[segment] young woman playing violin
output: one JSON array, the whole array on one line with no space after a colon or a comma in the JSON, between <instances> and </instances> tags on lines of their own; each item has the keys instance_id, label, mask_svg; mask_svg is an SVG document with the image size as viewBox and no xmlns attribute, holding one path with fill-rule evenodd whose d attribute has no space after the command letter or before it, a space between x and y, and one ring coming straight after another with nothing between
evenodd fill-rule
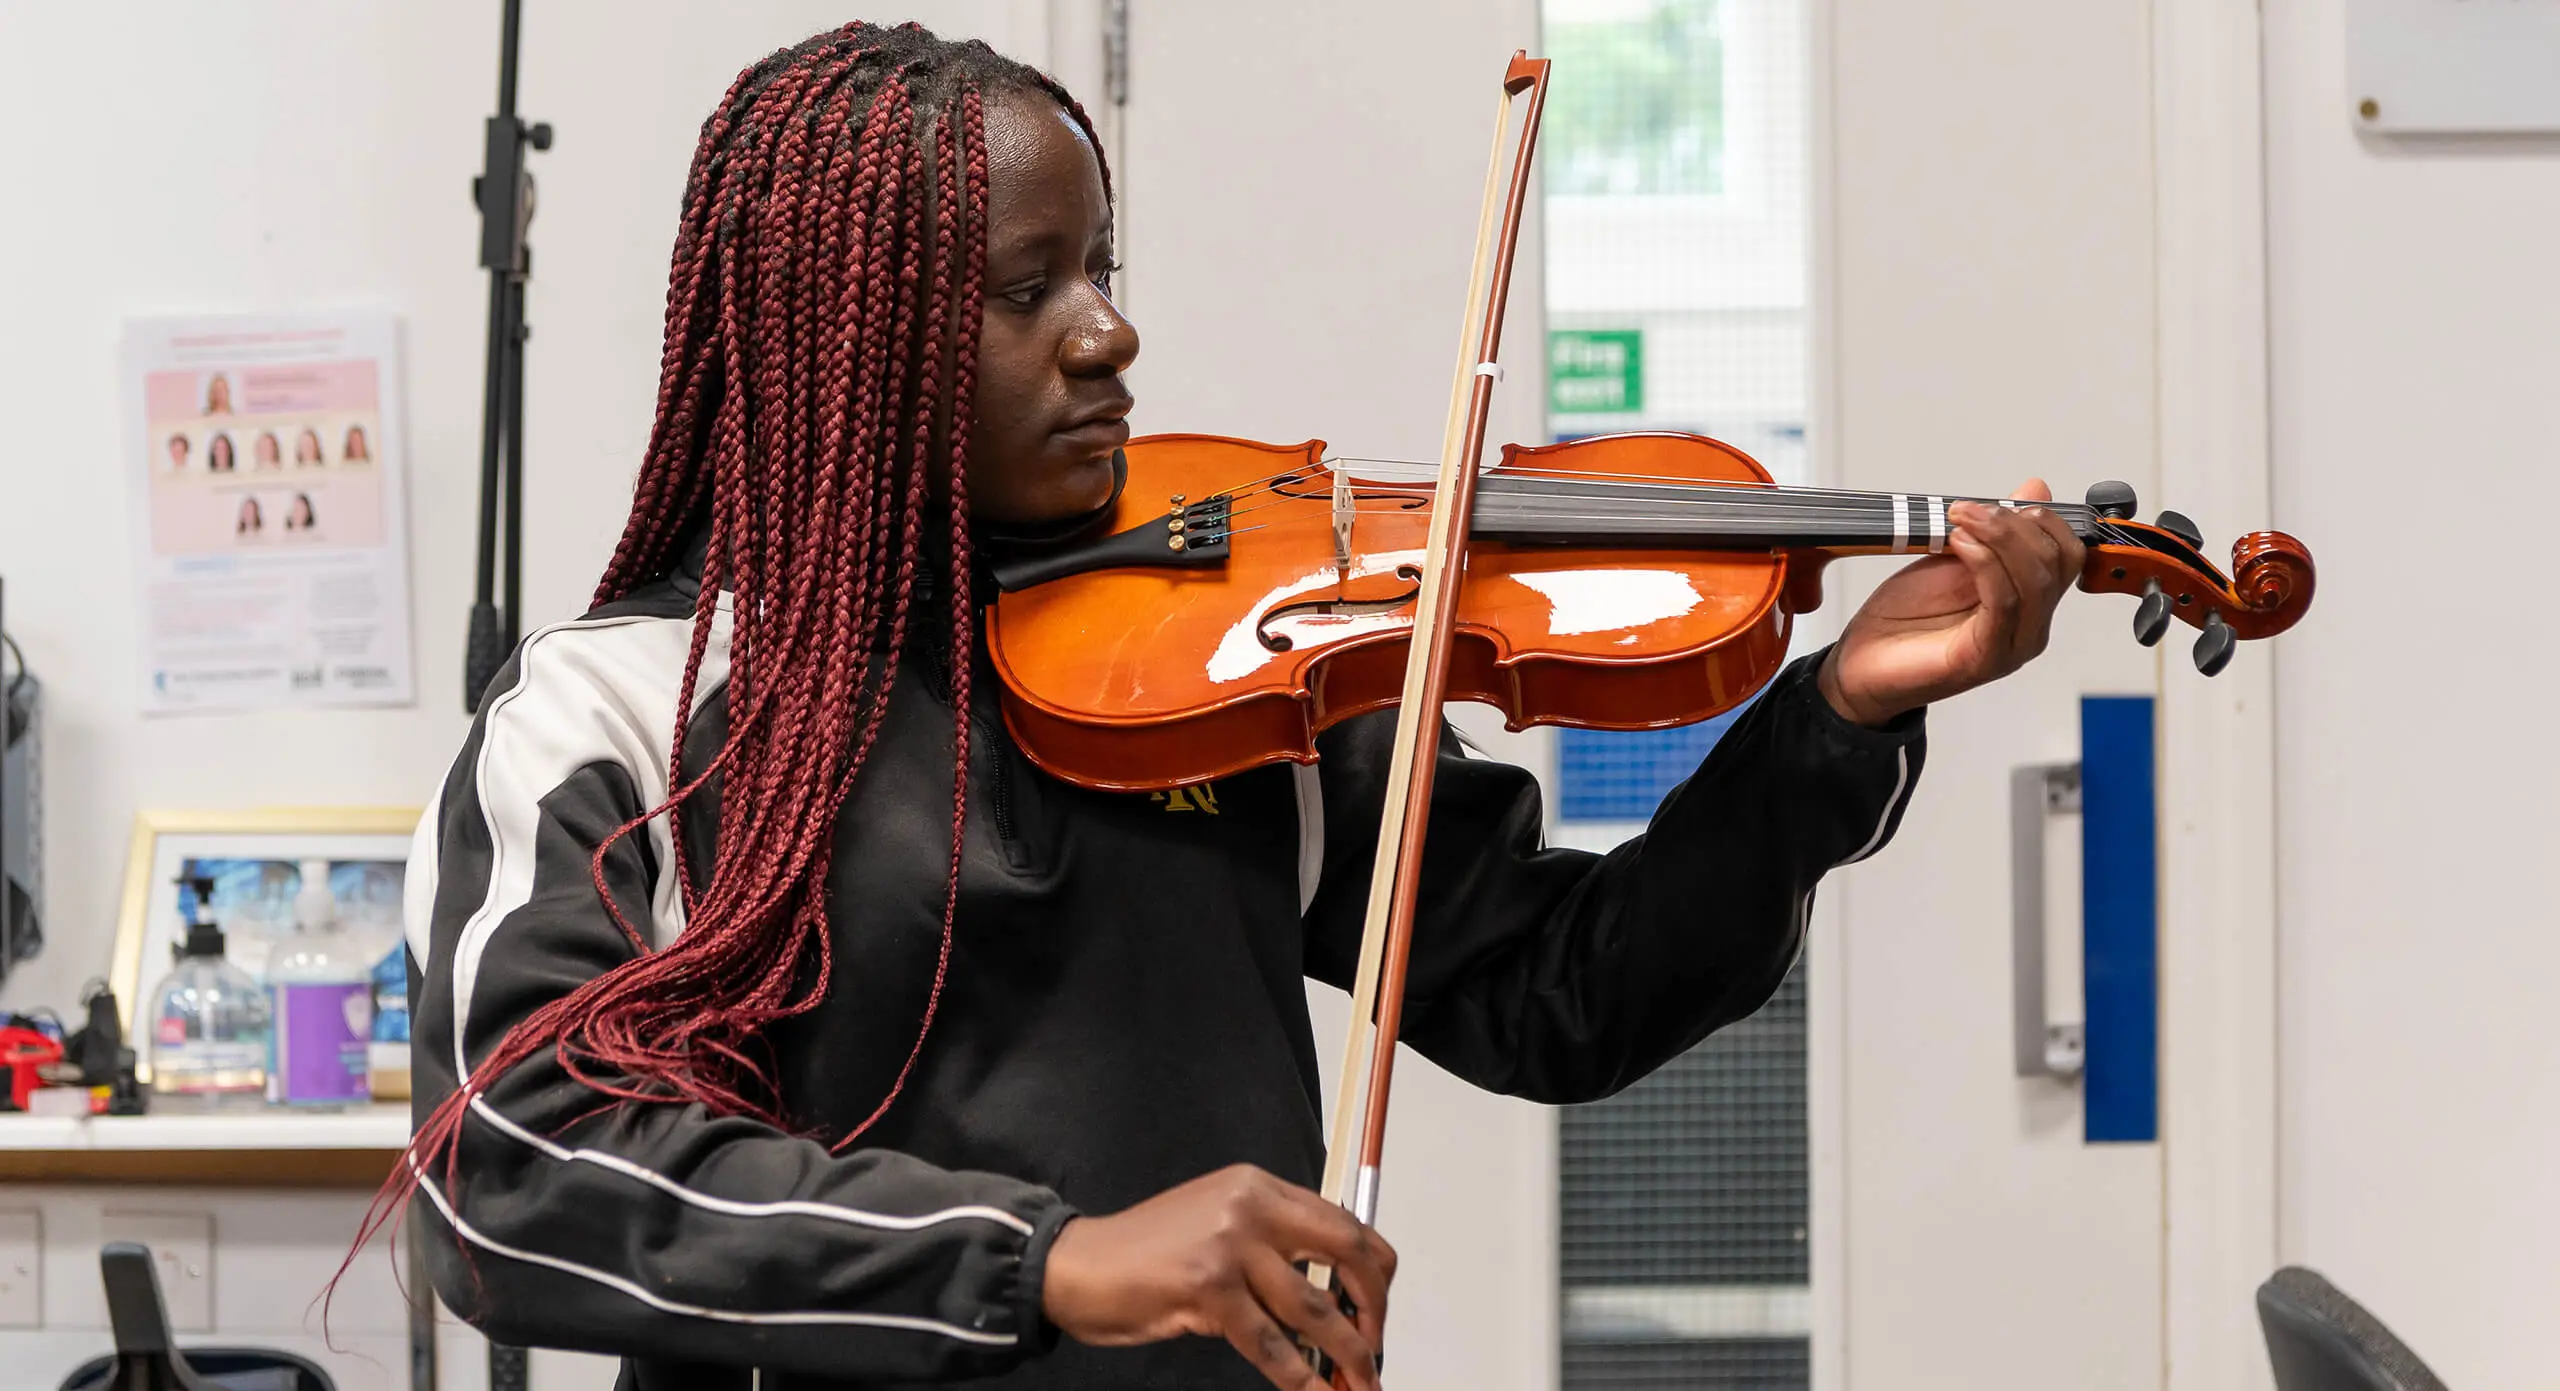
<instances>
[{"instance_id":1,"label":"young woman playing violin","mask_svg":"<svg viewBox=\"0 0 2560 1391\"><path fill-rule=\"evenodd\" d=\"M1324 1160L1316 1053L1301 980L1345 983L1356 954L1393 712L1347 720L1324 734L1314 799L1280 766L1172 794L1100 793L1044 776L1009 743L978 634L986 564L1112 504L1139 335L1113 305L1111 185L1084 112L1054 83L975 44L856 24L768 57L744 74L705 124L676 238L657 419L626 530L586 615L534 633L502 672L419 834L409 923L421 971L414 1213L444 1300L498 1341L619 1354L632 1388L945 1384L1054 1388L1319 1386L1301 1342L1370 1389L1395 1256L1384 1238L1309 1190ZM1538 788L1526 772L1442 748L1404 1037L1441 1066L1487 1089L1556 1104L1608 1096L1762 1004L1793 962L1816 881L1890 837L1922 765L1924 707L2015 670L2039 651L2083 544L2046 510L1956 507L1950 547L1887 581L1829 649L1786 670L1637 839L1605 857L1542 847ZM1331 1266L1351 1314L1297 1267Z\"/></svg>"}]
</instances>

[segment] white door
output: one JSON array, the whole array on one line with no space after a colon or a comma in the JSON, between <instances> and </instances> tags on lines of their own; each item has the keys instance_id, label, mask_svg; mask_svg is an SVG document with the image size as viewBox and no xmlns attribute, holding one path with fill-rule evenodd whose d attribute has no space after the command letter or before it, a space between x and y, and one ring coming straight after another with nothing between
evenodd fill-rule
<instances>
[{"instance_id":1,"label":"white door","mask_svg":"<svg viewBox=\"0 0 2560 1391\"><path fill-rule=\"evenodd\" d=\"M2014 1064L2012 769L2078 760L2083 695L2155 695L2163 660L2130 640L2130 602L2076 596L2065 604L2049 653L2019 676L1931 711L1928 768L1893 847L1843 878L1813 960L1820 1380L1826 1387L2136 1390L2163 1386L2163 1157L2158 1143L2092 1142L2085 1082L2020 1076ZM2038 4L2009 0L1828 0L1816 149L1826 150L1825 416L1814 431L1824 474L1846 487L2001 494L2035 474L2069 500L2102 478L2133 484L2148 519L2159 507L2157 453L2150 5L2141 0ZM2049 1006L2056 1023L2080 1022L2076 823L2052 829ZM2197 681L2178 629L2165 646L2170 681ZM1844 607L1887 568L1850 566Z\"/></svg>"}]
</instances>

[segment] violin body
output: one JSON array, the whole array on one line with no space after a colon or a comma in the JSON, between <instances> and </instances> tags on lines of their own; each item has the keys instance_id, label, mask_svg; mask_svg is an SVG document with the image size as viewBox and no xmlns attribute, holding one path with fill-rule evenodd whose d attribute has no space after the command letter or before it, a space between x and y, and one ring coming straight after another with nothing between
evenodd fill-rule
<instances>
[{"instance_id":1,"label":"violin body","mask_svg":"<svg viewBox=\"0 0 2560 1391\"><path fill-rule=\"evenodd\" d=\"M1269 494L1235 517L1237 539L1218 569L1101 569L1001 595L986 626L1011 731L1026 755L1052 774L1089 787L1146 790L1231 774L1267 761L1315 762L1317 734L1336 722L1399 701L1429 512L1428 487L1362 483L1350 566L1339 567L1321 441L1285 447L1200 434L1136 438L1126 448L1127 481L1108 531L1125 532L1171 511L1169 499L1247 493L1278 474L1301 472L1318 480L1296 493ZM1737 706L1772 679L1786 660L1793 615L1818 603L1820 556L1510 544L1479 538L1468 550L1448 679L1449 697L1495 706L1513 729L1543 724L1635 730L1688 724ZM1728 484L1768 483L1769 474L1744 453L1700 436L1646 436L1644 473ZM1506 473L1571 472L1514 449Z\"/></svg>"}]
</instances>

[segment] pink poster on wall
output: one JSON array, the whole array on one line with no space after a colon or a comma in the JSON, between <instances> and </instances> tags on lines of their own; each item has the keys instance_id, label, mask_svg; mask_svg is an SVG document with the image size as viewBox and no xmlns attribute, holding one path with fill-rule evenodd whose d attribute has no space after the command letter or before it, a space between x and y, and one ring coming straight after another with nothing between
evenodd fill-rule
<instances>
[{"instance_id":1,"label":"pink poster on wall","mask_svg":"<svg viewBox=\"0 0 2560 1391\"><path fill-rule=\"evenodd\" d=\"M271 707L400 705L413 700L396 323L388 314L350 313L307 316L140 321L127 326L125 372L129 418L137 432L127 467L136 486L136 545L144 607L143 695L145 711L162 713Z\"/></svg>"}]
</instances>

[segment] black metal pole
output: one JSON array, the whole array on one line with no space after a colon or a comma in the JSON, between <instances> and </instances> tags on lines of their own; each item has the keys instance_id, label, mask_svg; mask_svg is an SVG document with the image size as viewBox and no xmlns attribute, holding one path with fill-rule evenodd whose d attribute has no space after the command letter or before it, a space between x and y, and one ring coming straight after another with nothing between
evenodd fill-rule
<instances>
[{"instance_id":1,"label":"black metal pole","mask_svg":"<svg viewBox=\"0 0 2560 1391\"><path fill-rule=\"evenodd\" d=\"M524 424L526 345L532 333L525 321L526 281L529 276L531 253L528 247L524 253L525 273L511 281L512 331L508 349L508 378L506 384L506 446L504 515L506 524L500 582L501 609L500 628L505 649L512 651L520 638L524 463Z\"/></svg>"},{"instance_id":2,"label":"black metal pole","mask_svg":"<svg viewBox=\"0 0 2560 1391\"><path fill-rule=\"evenodd\" d=\"M509 349L508 312L512 296L506 276L494 272L491 277L486 379L484 385L484 415L474 602L467 631L465 709L476 713L480 698L510 650L503 640L501 619L495 605L495 574L503 493L501 476L504 421L505 361Z\"/></svg>"},{"instance_id":3,"label":"black metal pole","mask_svg":"<svg viewBox=\"0 0 2560 1391\"><path fill-rule=\"evenodd\" d=\"M553 134L549 124L524 122L516 112L521 0L503 0L497 112L487 122L483 172L474 187L482 221L481 263L490 273L490 304L475 598L468 625L464 704L473 713L517 642L521 608L523 404L526 286L531 267L527 235L534 210L534 184L526 166L527 150L548 150ZM493 1391L524 1391L530 1367L527 1352L493 1343L488 1348L487 1381ZM423 1372L433 1376L431 1352Z\"/></svg>"},{"instance_id":4,"label":"black metal pole","mask_svg":"<svg viewBox=\"0 0 2560 1391\"><path fill-rule=\"evenodd\" d=\"M497 100L499 114L503 117L513 116L516 110L520 17L520 0L504 0L502 16L502 42Z\"/></svg>"},{"instance_id":5,"label":"black metal pole","mask_svg":"<svg viewBox=\"0 0 2560 1391\"><path fill-rule=\"evenodd\" d=\"M401 1249L406 1260L406 1284L408 1328L410 1343L410 1391L439 1391L438 1356L436 1337L438 1301L427 1269L422 1238L417 1227L412 1226Z\"/></svg>"},{"instance_id":6,"label":"black metal pole","mask_svg":"<svg viewBox=\"0 0 2560 1391\"><path fill-rule=\"evenodd\" d=\"M524 122L516 113L521 0L504 0L497 111L487 122L483 172L475 182L475 199L482 218L481 263L491 275L474 604L468 621L464 696L466 709L476 713L482 696L516 644L521 613L522 393L525 338L525 287L531 266L526 237L534 208L534 185L527 168L526 151L549 149L553 132L548 124Z\"/></svg>"}]
</instances>

